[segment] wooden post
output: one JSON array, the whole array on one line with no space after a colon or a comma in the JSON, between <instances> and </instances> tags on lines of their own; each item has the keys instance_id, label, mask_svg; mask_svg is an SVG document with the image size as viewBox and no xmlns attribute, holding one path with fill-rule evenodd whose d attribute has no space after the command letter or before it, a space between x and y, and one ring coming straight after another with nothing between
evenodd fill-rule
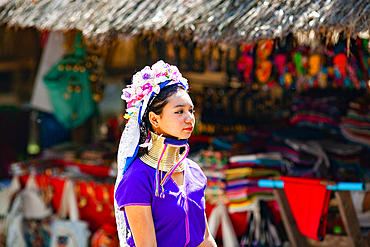
<instances>
[{"instance_id":1,"label":"wooden post","mask_svg":"<svg viewBox=\"0 0 370 247\"><path fill-rule=\"evenodd\" d=\"M296 223L289 206L285 193L283 189L274 189L274 194L278 203L285 229L286 229L290 244L291 247L307 247L309 246L306 239L299 231Z\"/></svg>"},{"instance_id":2,"label":"wooden post","mask_svg":"<svg viewBox=\"0 0 370 247\"><path fill-rule=\"evenodd\" d=\"M338 202L338 206L341 217L346 231L351 243L351 247L369 247L368 243L362 234L360 229L359 224L349 191L336 191L335 196Z\"/></svg>"}]
</instances>

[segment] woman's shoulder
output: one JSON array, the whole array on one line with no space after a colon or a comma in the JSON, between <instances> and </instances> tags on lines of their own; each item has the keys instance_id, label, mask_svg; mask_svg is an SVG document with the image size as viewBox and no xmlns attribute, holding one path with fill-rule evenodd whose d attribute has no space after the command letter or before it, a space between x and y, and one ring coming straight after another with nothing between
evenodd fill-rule
<instances>
[{"instance_id":1,"label":"woman's shoulder","mask_svg":"<svg viewBox=\"0 0 370 247\"><path fill-rule=\"evenodd\" d=\"M191 172L193 176L197 177L197 179L201 179L206 181L207 179L199 165L194 161L190 159L187 158L185 159L188 165L189 169Z\"/></svg>"},{"instance_id":2,"label":"woman's shoulder","mask_svg":"<svg viewBox=\"0 0 370 247\"><path fill-rule=\"evenodd\" d=\"M185 159L185 160L188 164L189 168L194 169L201 170L200 166L194 161L188 158Z\"/></svg>"},{"instance_id":3,"label":"woman's shoulder","mask_svg":"<svg viewBox=\"0 0 370 247\"><path fill-rule=\"evenodd\" d=\"M155 173L155 169L154 169L143 162L140 158L136 158L132 163L125 173L124 172L124 177L129 178L139 177L143 178L147 177L150 178Z\"/></svg>"}]
</instances>

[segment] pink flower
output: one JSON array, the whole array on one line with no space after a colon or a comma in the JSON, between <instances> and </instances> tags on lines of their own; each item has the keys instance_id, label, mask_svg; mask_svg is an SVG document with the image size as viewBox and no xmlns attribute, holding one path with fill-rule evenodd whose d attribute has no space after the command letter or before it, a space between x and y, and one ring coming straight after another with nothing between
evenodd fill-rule
<instances>
[{"instance_id":1,"label":"pink flower","mask_svg":"<svg viewBox=\"0 0 370 247\"><path fill-rule=\"evenodd\" d=\"M139 94L136 99L138 101L139 101L146 95L142 94Z\"/></svg>"},{"instance_id":2,"label":"pink flower","mask_svg":"<svg viewBox=\"0 0 370 247\"><path fill-rule=\"evenodd\" d=\"M146 83L142 88L143 92L143 94L147 95L148 94L152 91L152 85L150 83Z\"/></svg>"},{"instance_id":3,"label":"pink flower","mask_svg":"<svg viewBox=\"0 0 370 247\"><path fill-rule=\"evenodd\" d=\"M132 101L128 102L127 103L127 108L131 108L134 104L134 102Z\"/></svg>"}]
</instances>

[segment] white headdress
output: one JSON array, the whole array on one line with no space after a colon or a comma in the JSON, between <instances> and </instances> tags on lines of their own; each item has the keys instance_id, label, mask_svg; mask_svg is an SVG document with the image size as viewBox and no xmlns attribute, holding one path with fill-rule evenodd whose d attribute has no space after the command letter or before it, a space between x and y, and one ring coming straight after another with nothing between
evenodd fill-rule
<instances>
[{"instance_id":1,"label":"white headdress","mask_svg":"<svg viewBox=\"0 0 370 247\"><path fill-rule=\"evenodd\" d=\"M121 98L127 102L127 106L125 118L129 120L122 134L120 141L117 158L118 169L116 182L115 185L115 192L117 187L122 179L123 175L129 167L136 156L139 148L140 128L142 117L148 105L149 100L154 96L159 93L162 88L169 85L180 84L188 91L188 85L187 80L183 78L177 67L169 65L161 60L152 65L152 67L147 66L143 69L135 74L132 79L132 84L122 90L123 93ZM129 233L126 228L124 213L119 208L115 199L114 203L116 220L119 238L121 247L128 246L126 242Z\"/></svg>"}]
</instances>

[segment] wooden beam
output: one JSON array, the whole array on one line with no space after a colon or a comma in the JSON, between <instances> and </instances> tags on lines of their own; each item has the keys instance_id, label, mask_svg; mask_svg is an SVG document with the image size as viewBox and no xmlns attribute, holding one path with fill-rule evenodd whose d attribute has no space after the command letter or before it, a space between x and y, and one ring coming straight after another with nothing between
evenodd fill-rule
<instances>
[{"instance_id":1,"label":"wooden beam","mask_svg":"<svg viewBox=\"0 0 370 247\"><path fill-rule=\"evenodd\" d=\"M30 69L34 69L37 64L36 61L35 61L31 59L25 59L23 60L16 60L4 61L0 61L0 72L9 72L13 71L14 72L19 72L19 70L23 70L23 69L27 70Z\"/></svg>"},{"instance_id":2,"label":"wooden beam","mask_svg":"<svg viewBox=\"0 0 370 247\"><path fill-rule=\"evenodd\" d=\"M274 194L278 203L280 212L283 220L284 226L286 230L289 239L290 245L292 247L307 247L309 246L306 239L299 231L296 222L290 209L290 207L286 197L283 189L274 189Z\"/></svg>"},{"instance_id":3,"label":"wooden beam","mask_svg":"<svg viewBox=\"0 0 370 247\"><path fill-rule=\"evenodd\" d=\"M363 236L360 229L359 224L352 201L349 191L338 191L334 193L338 202L338 206L340 214L348 236L349 236L350 240L351 247L369 247L369 244Z\"/></svg>"}]
</instances>

